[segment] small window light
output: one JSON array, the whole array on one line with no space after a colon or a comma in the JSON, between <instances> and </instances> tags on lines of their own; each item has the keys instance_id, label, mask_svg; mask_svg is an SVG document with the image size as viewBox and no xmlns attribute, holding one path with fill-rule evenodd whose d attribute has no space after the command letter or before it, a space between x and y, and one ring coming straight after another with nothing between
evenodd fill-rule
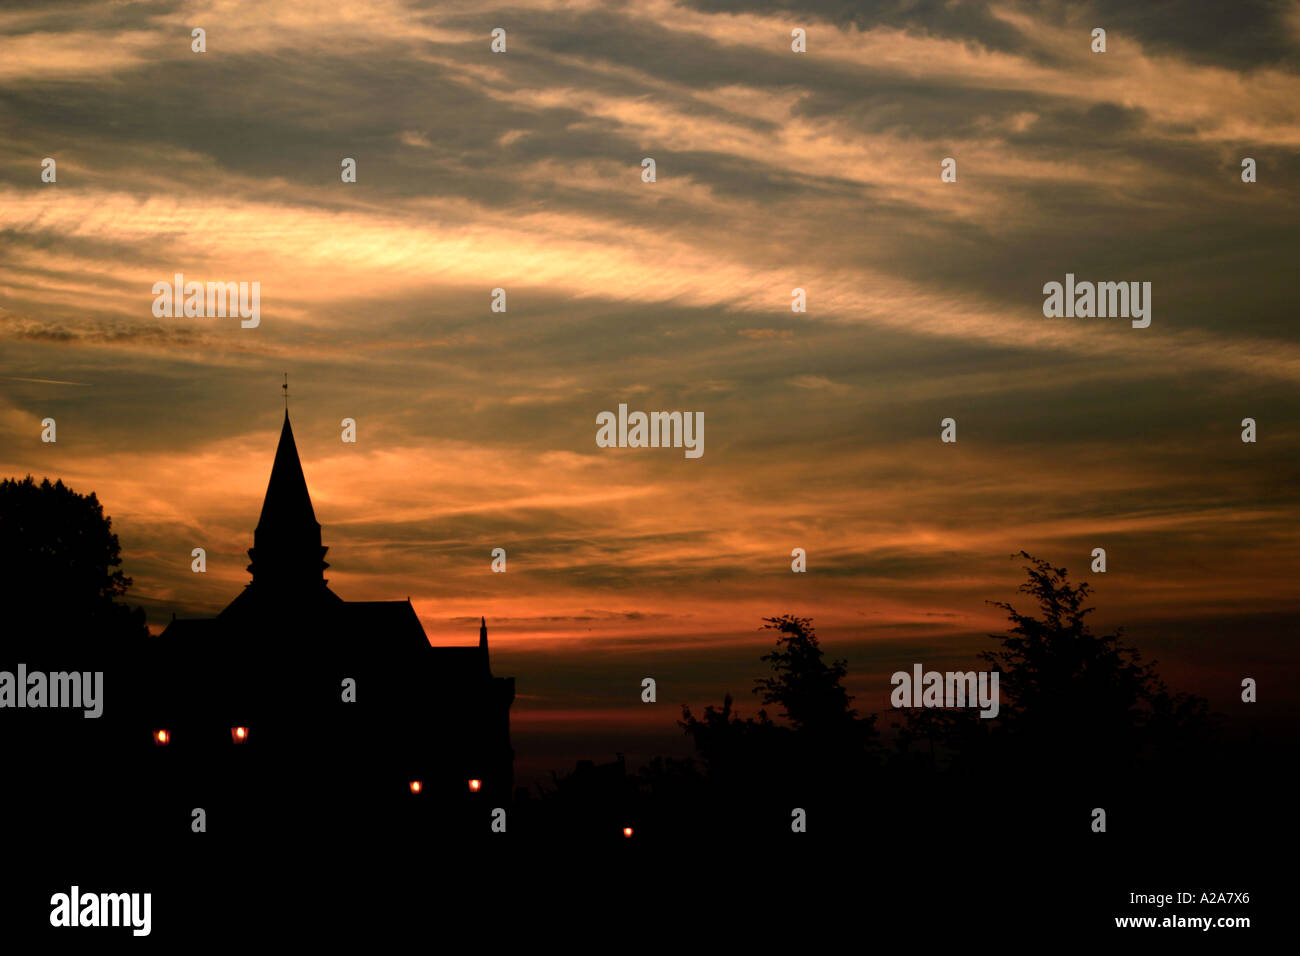
<instances>
[{"instance_id":1,"label":"small window light","mask_svg":"<svg viewBox=\"0 0 1300 956\"><path fill-rule=\"evenodd\" d=\"M419 794L422 789L422 782L417 780L410 782L409 786L412 794Z\"/></svg>"},{"instance_id":2,"label":"small window light","mask_svg":"<svg viewBox=\"0 0 1300 956\"><path fill-rule=\"evenodd\" d=\"M470 791L476 793L480 791L482 785L482 781L478 779L472 779L468 781L468 786Z\"/></svg>"},{"instance_id":3,"label":"small window light","mask_svg":"<svg viewBox=\"0 0 1300 956\"><path fill-rule=\"evenodd\" d=\"M231 728L232 741L236 744L246 742L248 735L248 728L246 727L240 726Z\"/></svg>"},{"instance_id":4,"label":"small window light","mask_svg":"<svg viewBox=\"0 0 1300 956\"><path fill-rule=\"evenodd\" d=\"M156 745L163 746L167 745L170 741L170 732L164 729L160 729L155 731L154 732L153 737Z\"/></svg>"},{"instance_id":5,"label":"small window light","mask_svg":"<svg viewBox=\"0 0 1300 956\"><path fill-rule=\"evenodd\" d=\"M623 834L625 838L629 838L633 836L633 828L629 827L625 827L623 830Z\"/></svg>"}]
</instances>

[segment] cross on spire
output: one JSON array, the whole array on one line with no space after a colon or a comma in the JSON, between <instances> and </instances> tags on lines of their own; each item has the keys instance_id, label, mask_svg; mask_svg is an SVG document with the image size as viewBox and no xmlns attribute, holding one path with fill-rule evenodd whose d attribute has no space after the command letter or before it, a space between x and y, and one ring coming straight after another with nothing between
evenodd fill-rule
<instances>
[{"instance_id":1,"label":"cross on spire","mask_svg":"<svg viewBox=\"0 0 1300 956\"><path fill-rule=\"evenodd\" d=\"M284 374L284 383L282 386L286 413L287 413L288 399L287 371Z\"/></svg>"}]
</instances>

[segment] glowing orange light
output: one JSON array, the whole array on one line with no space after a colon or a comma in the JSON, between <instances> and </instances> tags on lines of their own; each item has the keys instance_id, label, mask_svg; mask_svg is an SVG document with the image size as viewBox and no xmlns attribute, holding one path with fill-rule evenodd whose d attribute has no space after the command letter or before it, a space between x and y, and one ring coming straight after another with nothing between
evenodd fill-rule
<instances>
[{"instance_id":1,"label":"glowing orange light","mask_svg":"<svg viewBox=\"0 0 1300 956\"><path fill-rule=\"evenodd\" d=\"M625 827L623 830L623 835L628 838L632 837L633 833L633 828L629 827Z\"/></svg>"},{"instance_id":2,"label":"glowing orange light","mask_svg":"<svg viewBox=\"0 0 1300 956\"><path fill-rule=\"evenodd\" d=\"M170 737L167 730L160 729L156 731L154 735L156 743L159 745L165 745L169 743Z\"/></svg>"},{"instance_id":3,"label":"glowing orange light","mask_svg":"<svg viewBox=\"0 0 1300 956\"><path fill-rule=\"evenodd\" d=\"M239 726L231 729L232 739L235 743L241 743L246 740L248 733L248 727Z\"/></svg>"},{"instance_id":4,"label":"glowing orange light","mask_svg":"<svg viewBox=\"0 0 1300 956\"><path fill-rule=\"evenodd\" d=\"M422 785L421 781L411 781L409 787L410 785L410 791L414 794L420 793L422 789Z\"/></svg>"},{"instance_id":5,"label":"glowing orange light","mask_svg":"<svg viewBox=\"0 0 1300 956\"><path fill-rule=\"evenodd\" d=\"M481 788L482 782L478 779L472 779L468 781L469 790L472 792L478 792Z\"/></svg>"}]
</instances>

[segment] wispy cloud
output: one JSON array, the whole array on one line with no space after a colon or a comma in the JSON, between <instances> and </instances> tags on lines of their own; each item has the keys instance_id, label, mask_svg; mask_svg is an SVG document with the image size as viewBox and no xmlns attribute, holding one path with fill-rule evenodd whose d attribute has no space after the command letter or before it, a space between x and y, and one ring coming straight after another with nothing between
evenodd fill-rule
<instances>
[{"instance_id":1,"label":"wispy cloud","mask_svg":"<svg viewBox=\"0 0 1300 956\"><path fill-rule=\"evenodd\" d=\"M465 623L486 612L507 666L596 654L608 676L640 655L705 653L720 675L759 640L757 618L786 610L812 612L830 640L861 651L920 640L947 651L999 623L984 599L1009 596L1019 572L1007 556L1025 546L1084 572L1093 547L1108 548L1105 613L1154 626L1293 608L1296 459L1300 347L1294 331L1295 177L1300 171L1300 6L1189 4L1174 17L1126 3L881 4L560 0L494 7L466 2L250 3L17 5L0 18L0 473L60 476L104 501L152 621L218 609L239 589L278 425L280 372L289 369L303 461L330 549L331 581L349 599L410 597L435 640L473 640ZM595 448L595 415L620 403L706 413L706 455L695 462L649 450ZM1041 286L1070 272L1089 279L1153 282L1153 324L1043 318ZM154 317L152 286L180 272L193 281L259 281L263 323ZM539 725L566 720L563 694L537 704ZM209 549L208 575L188 571L193 546ZM939 421L957 418L958 444L939 443ZM343 417L359 421L358 445L338 441ZM1259 420L1260 443L1238 440L1243 417ZM507 28L509 53L489 52L494 26ZM790 572L791 548L808 550L809 573ZM490 572L491 548L510 553L508 574ZM1108 28L1108 52L1088 50L1095 25ZM808 53L790 51L791 27L808 30ZM1242 158L1257 159L1258 183L1240 182ZM58 420L58 443L39 441L43 418ZM190 52L192 28L207 30L207 53ZM357 183L340 181L342 159L357 160ZM641 182L642 158L656 159L657 182ZM940 181L943 158L957 160L957 182ZM57 160L57 183L40 181L44 158ZM808 312L791 312L792 289L806 290ZM495 288L508 291L508 311L491 310Z\"/></svg>"}]
</instances>

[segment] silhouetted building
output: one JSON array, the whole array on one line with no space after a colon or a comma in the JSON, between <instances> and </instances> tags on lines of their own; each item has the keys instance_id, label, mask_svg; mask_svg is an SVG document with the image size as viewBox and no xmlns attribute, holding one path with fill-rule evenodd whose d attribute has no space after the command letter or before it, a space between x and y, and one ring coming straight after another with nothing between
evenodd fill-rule
<instances>
[{"instance_id":1,"label":"silhouetted building","mask_svg":"<svg viewBox=\"0 0 1300 956\"><path fill-rule=\"evenodd\" d=\"M428 806L475 799L488 807L509 801L513 785L513 756L509 734L509 711L514 698L514 679L491 675L485 620L481 624L477 646L432 647L409 601L352 602L335 596L324 577L326 552L286 413L250 557L251 583L214 619L173 620L155 642L146 707L153 731L165 729L170 737L157 757L202 792L206 784L218 784L237 801L242 787L254 789L260 805L279 796L290 807L323 800L328 815L384 814L392 799L416 797Z\"/></svg>"}]
</instances>

